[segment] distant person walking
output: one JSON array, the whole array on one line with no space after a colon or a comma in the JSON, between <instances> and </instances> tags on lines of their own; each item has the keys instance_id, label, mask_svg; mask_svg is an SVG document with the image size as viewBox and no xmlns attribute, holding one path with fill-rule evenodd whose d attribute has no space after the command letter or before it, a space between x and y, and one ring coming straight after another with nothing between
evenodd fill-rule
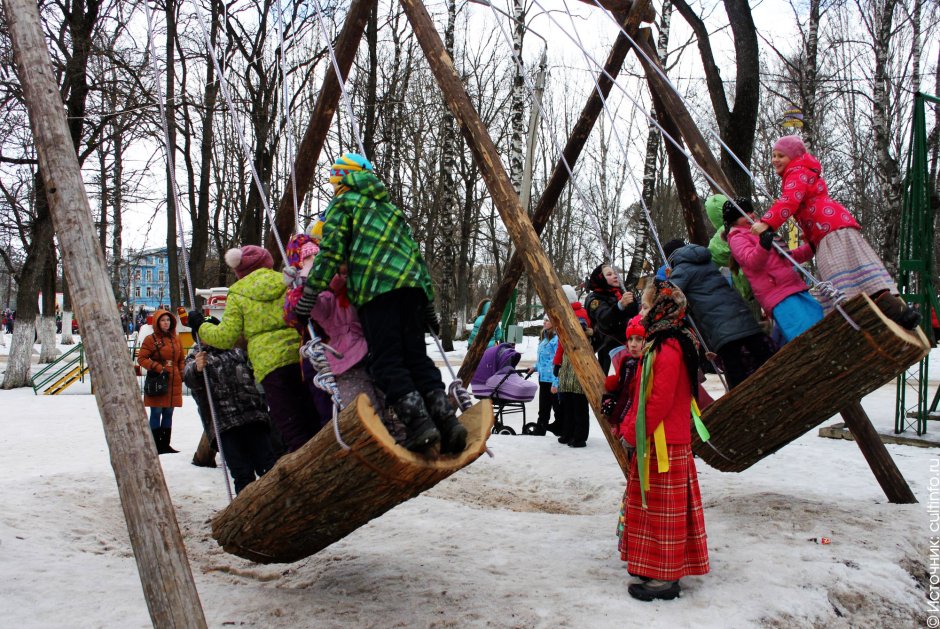
<instances>
[{"instance_id":1,"label":"distant person walking","mask_svg":"<svg viewBox=\"0 0 940 629\"><path fill-rule=\"evenodd\" d=\"M143 340L138 356L138 364L149 371L168 374L168 390L161 395L144 395L144 405L150 408L150 425L159 454L179 452L170 446L172 426L172 419L174 408L182 406L182 374L185 362L185 355L176 332L176 318L167 310L157 310L154 316L154 331Z\"/></svg>"}]
</instances>

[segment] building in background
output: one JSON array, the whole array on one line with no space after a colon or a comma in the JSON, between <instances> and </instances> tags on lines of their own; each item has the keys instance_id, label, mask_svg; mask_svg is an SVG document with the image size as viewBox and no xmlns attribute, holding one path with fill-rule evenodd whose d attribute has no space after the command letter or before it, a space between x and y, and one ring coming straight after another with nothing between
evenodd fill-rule
<instances>
[{"instance_id":1,"label":"building in background","mask_svg":"<svg viewBox=\"0 0 940 629\"><path fill-rule=\"evenodd\" d=\"M125 260L125 264L121 269L121 284L126 297L126 306L131 312L136 312L142 307L151 312L160 306L169 304L170 298L170 286L167 268L167 251L166 247L143 250L135 253L129 253Z\"/></svg>"}]
</instances>

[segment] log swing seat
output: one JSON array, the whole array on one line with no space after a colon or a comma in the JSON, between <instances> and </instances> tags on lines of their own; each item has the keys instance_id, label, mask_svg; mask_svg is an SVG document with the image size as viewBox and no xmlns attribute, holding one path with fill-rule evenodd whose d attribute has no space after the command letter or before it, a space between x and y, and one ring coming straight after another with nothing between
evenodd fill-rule
<instances>
[{"instance_id":1,"label":"log swing seat","mask_svg":"<svg viewBox=\"0 0 940 629\"><path fill-rule=\"evenodd\" d=\"M702 418L710 433L712 448L693 435L693 451L704 461L722 472L741 472L811 430L836 413L848 407L901 373L929 352L929 342L919 326L910 332L888 319L867 295L859 295L843 303L843 309L861 328L857 331L835 310L821 321L785 346L744 382L705 409Z\"/></svg>"},{"instance_id":2,"label":"log swing seat","mask_svg":"<svg viewBox=\"0 0 940 629\"><path fill-rule=\"evenodd\" d=\"M494 421L491 401L483 399L459 416L468 433L467 446L460 455L425 458L396 444L363 394L340 413L338 427L342 441L350 448L345 450L329 424L300 449L281 458L275 467L261 478L247 486L231 503L212 520L212 534L225 551L261 563L289 563L308 557L342 538L395 506L416 496L476 460L484 451Z\"/></svg>"}]
</instances>

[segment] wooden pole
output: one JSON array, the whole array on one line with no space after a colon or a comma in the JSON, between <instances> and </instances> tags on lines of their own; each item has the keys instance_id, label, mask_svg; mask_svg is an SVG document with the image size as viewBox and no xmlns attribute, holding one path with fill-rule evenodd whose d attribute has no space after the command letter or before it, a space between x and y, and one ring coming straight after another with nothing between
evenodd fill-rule
<instances>
[{"instance_id":1,"label":"wooden pole","mask_svg":"<svg viewBox=\"0 0 940 629\"><path fill-rule=\"evenodd\" d=\"M424 4L418 0L401 0L402 5L450 109L453 113L471 150L496 207L524 263L530 278L557 329L579 381L599 421L599 425L625 475L628 469L626 454L602 419L601 405L604 377L590 344L561 289L561 284L550 261L541 246L538 236L522 206L506 172L501 163L497 150L486 128L472 104Z\"/></svg>"},{"instance_id":2,"label":"wooden pole","mask_svg":"<svg viewBox=\"0 0 940 629\"><path fill-rule=\"evenodd\" d=\"M317 165L317 160L321 152L342 92L331 61L322 84L307 128L296 153L293 169L297 194L297 206L301 207L311 187ZM364 31L368 16L377 0L353 0L334 49L339 67L344 77L348 76ZM288 182L275 214L275 227L285 245L295 229L293 188ZM264 245L272 255L276 266L281 262L281 255L273 235L269 232Z\"/></svg>"},{"instance_id":3,"label":"wooden pole","mask_svg":"<svg viewBox=\"0 0 940 629\"><path fill-rule=\"evenodd\" d=\"M597 79L603 99L595 88L587 100L562 152L563 158L558 160L530 220L537 234L541 233L551 216L558 200L570 178L565 162L573 169L603 107L603 101L608 97L615 79L619 74L631 46L628 39L620 32L612 47L603 69ZM525 268L520 252L514 251L508 263L503 277L491 298L491 305L474 340L470 346L458 372L458 378L467 383L472 377L501 317L502 312ZM641 15L647 10L650 0L638 0L624 22L625 30L635 37Z\"/></svg>"},{"instance_id":4,"label":"wooden pole","mask_svg":"<svg viewBox=\"0 0 940 629\"><path fill-rule=\"evenodd\" d=\"M75 150L67 127L61 98L55 81L35 0L3 0L18 74L21 81L52 217L62 250L65 269L83 334L86 351L121 501L152 622L155 627L207 627L152 437L146 427L145 413L126 346L118 312L102 253L98 244Z\"/></svg>"},{"instance_id":5,"label":"wooden pole","mask_svg":"<svg viewBox=\"0 0 940 629\"><path fill-rule=\"evenodd\" d=\"M897 504L912 504L918 502L910 487L900 472L862 406L859 402L855 402L840 411L846 425L852 433L855 441L869 465L877 480L890 502Z\"/></svg>"}]
</instances>

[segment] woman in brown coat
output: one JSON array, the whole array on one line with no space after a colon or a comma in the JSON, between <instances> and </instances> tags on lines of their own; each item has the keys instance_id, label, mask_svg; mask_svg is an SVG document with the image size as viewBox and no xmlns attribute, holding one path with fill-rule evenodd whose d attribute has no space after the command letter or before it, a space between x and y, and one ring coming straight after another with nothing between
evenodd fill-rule
<instances>
[{"instance_id":1,"label":"woman in brown coat","mask_svg":"<svg viewBox=\"0 0 940 629\"><path fill-rule=\"evenodd\" d=\"M157 310L154 315L154 332L145 338L138 353L138 364L145 369L160 373L166 371L169 375L169 388L165 394L158 396L144 395L144 405L150 408L150 424L159 454L179 452L170 446L173 409L182 406L182 374L185 362L185 355L176 332L176 318L166 310Z\"/></svg>"}]
</instances>

